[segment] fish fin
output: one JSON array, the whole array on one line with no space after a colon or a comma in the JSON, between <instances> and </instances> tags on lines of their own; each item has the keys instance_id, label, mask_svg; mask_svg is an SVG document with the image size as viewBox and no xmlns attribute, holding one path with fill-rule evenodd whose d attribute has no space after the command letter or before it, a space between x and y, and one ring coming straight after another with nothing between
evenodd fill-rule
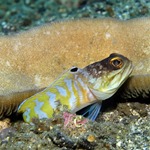
<instances>
[{"instance_id":1,"label":"fish fin","mask_svg":"<svg viewBox=\"0 0 150 150\"><path fill-rule=\"evenodd\" d=\"M85 108L86 107L87 107L93 104L97 103L97 100L91 102L87 102L86 104L81 104L81 105L77 107L77 106L70 112L75 113Z\"/></svg>"},{"instance_id":2,"label":"fish fin","mask_svg":"<svg viewBox=\"0 0 150 150\"><path fill-rule=\"evenodd\" d=\"M92 104L78 111L77 114L79 114L91 120L91 121L95 121L100 111L101 107L101 103L95 103L93 104Z\"/></svg>"}]
</instances>

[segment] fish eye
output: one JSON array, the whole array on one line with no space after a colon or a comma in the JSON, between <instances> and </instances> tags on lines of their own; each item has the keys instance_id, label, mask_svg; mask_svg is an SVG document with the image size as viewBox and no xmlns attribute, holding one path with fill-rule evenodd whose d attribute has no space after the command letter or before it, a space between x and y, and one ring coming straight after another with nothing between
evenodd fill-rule
<instances>
[{"instance_id":1,"label":"fish eye","mask_svg":"<svg viewBox=\"0 0 150 150\"><path fill-rule=\"evenodd\" d=\"M117 57L114 58L113 57L110 61L110 64L116 68L121 68L123 65L123 60L121 58Z\"/></svg>"},{"instance_id":2,"label":"fish eye","mask_svg":"<svg viewBox=\"0 0 150 150\"><path fill-rule=\"evenodd\" d=\"M72 67L70 70L70 72L77 72L78 70L78 68L76 67Z\"/></svg>"}]
</instances>

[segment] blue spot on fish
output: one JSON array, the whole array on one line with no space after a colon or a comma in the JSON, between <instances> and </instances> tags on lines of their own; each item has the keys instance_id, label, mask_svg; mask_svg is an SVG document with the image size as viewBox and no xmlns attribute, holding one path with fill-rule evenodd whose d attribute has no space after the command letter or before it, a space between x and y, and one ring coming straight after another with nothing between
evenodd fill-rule
<instances>
[{"instance_id":1,"label":"blue spot on fish","mask_svg":"<svg viewBox=\"0 0 150 150\"><path fill-rule=\"evenodd\" d=\"M61 95L63 96L67 96L67 93L65 89L59 86L56 86L56 88Z\"/></svg>"},{"instance_id":2,"label":"blue spot on fish","mask_svg":"<svg viewBox=\"0 0 150 150\"><path fill-rule=\"evenodd\" d=\"M44 102L37 101L39 100L37 98L35 101L36 105L34 109L36 114L38 115L39 119L44 118L48 118L47 114L42 111L41 108L44 104Z\"/></svg>"},{"instance_id":3,"label":"blue spot on fish","mask_svg":"<svg viewBox=\"0 0 150 150\"><path fill-rule=\"evenodd\" d=\"M72 80L70 79L65 79L64 81L66 84L68 89L71 94L71 97L69 99L69 106L72 108L70 109L74 109L76 106L76 97L73 91L72 86Z\"/></svg>"},{"instance_id":4,"label":"blue spot on fish","mask_svg":"<svg viewBox=\"0 0 150 150\"><path fill-rule=\"evenodd\" d=\"M24 117L26 117L26 121L29 122L30 120L30 111L31 111L28 107L25 112L23 114Z\"/></svg>"},{"instance_id":5,"label":"blue spot on fish","mask_svg":"<svg viewBox=\"0 0 150 150\"><path fill-rule=\"evenodd\" d=\"M50 92L46 92L46 93L49 97L49 102L50 106L54 109L56 109L57 105L56 100L56 94L54 94Z\"/></svg>"}]
</instances>

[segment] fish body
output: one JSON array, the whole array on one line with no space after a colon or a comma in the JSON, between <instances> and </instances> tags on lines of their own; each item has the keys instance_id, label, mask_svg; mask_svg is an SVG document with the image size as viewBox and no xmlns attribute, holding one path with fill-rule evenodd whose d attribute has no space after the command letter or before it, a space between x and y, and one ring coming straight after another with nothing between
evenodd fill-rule
<instances>
[{"instance_id":1,"label":"fish body","mask_svg":"<svg viewBox=\"0 0 150 150\"><path fill-rule=\"evenodd\" d=\"M70 72L70 69L52 84L49 87L26 100L20 105L19 110L24 112L25 110L24 116L24 120L28 122L31 120L29 119L34 117L43 118L51 118L55 110L59 104L65 105L69 108L68 109L74 110L73 109L82 105L88 103L94 99L93 95L90 95L91 93L88 88L86 84L82 81L80 77L76 77L79 75L76 75Z\"/></svg>"},{"instance_id":2,"label":"fish body","mask_svg":"<svg viewBox=\"0 0 150 150\"><path fill-rule=\"evenodd\" d=\"M89 113L88 118L94 121L100 110L101 105L97 103L103 100L107 99L112 96L125 81L129 76L132 70L132 64L130 60L123 56L118 54L111 54L109 57L103 60L89 65L82 69L74 67L65 72L48 87L42 91L32 96L21 103L18 109L18 113L23 113L23 117L26 122L31 122L33 118L52 118L54 111L58 107L59 103L67 106L73 113L91 104L93 104L91 108L84 113L85 114Z\"/></svg>"}]
</instances>

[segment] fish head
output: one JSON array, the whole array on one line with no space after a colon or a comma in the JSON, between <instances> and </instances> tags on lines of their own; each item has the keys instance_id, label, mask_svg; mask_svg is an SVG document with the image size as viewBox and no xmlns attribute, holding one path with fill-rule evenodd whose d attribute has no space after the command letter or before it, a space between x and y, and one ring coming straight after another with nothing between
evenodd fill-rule
<instances>
[{"instance_id":1,"label":"fish head","mask_svg":"<svg viewBox=\"0 0 150 150\"><path fill-rule=\"evenodd\" d=\"M86 81L90 90L96 98L96 99L100 100L104 100L110 98L113 94L117 93L116 92L119 88L126 80L130 75L133 69L133 67L132 63L129 59L122 55L116 53L112 53L110 56L102 60L89 65L84 68L83 69L83 76L86 76Z\"/></svg>"}]
</instances>

